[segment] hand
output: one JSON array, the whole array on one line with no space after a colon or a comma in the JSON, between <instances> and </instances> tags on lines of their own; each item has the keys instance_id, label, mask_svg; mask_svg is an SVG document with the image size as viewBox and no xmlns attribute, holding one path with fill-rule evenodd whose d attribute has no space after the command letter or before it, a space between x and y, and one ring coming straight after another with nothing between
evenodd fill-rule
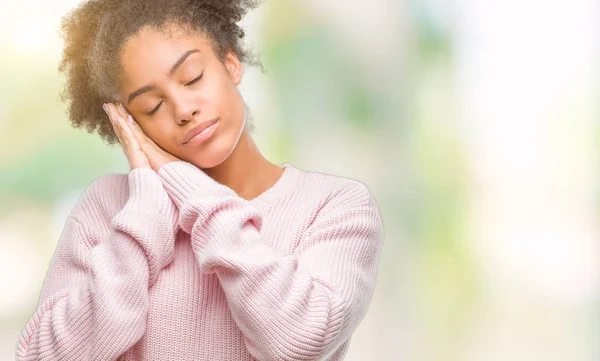
<instances>
[{"instance_id":1,"label":"hand","mask_svg":"<svg viewBox=\"0 0 600 361\"><path fill-rule=\"evenodd\" d=\"M111 119L113 126L130 164L132 170L139 167L147 167L152 168L156 173L164 165L170 162L182 160L158 146L143 130L121 103L117 102L119 104L107 103L103 105L105 110Z\"/></svg>"}]
</instances>

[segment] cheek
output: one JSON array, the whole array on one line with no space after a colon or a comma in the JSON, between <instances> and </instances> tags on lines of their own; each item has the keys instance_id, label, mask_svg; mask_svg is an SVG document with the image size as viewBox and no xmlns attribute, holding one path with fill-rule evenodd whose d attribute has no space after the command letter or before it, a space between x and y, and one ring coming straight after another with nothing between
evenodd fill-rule
<instances>
[{"instance_id":1,"label":"cheek","mask_svg":"<svg viewBox=\"0 0 600 361\"><path fill-rule=\"evenodd\" d=\"M176 137L175 130L169 127L162 125L164 126L149 126L143 127L144 131L149 138L162 148L164 149L172 147L174 143L177 143L175 137Z\"/></svg>"},{"instance_id":2,"label":"cheek","mask_svg":"<svg viewBox=\"0 0 600 361\"><path fill-rule=\"evenodd\" d=\"M233 99L234 100L237 92L237 88L233 82L232 82L227 73L223 72L213 78L211 82L207 86L208 95L212 101L220 105L230 106Z\"/></svg>"}]
</instances>

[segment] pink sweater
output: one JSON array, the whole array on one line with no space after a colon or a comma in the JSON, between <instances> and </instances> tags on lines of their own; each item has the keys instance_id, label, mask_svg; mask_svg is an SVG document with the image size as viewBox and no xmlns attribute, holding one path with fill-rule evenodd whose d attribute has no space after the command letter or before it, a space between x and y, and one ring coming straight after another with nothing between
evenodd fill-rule
<instances>
[{"instance_id":1,"label":"pink sweater","mask_svg":"<svg viewBox=\"0 0 600 361\"><path fill-rule=\"evenodd\" d=\"M378 261L383 240L383 227L378 207L367 187L359 181L300 169L285 162L283 174L274 186L250 201L241 198L230 188L215 181L190 162L176 161L163 166L158 173L149 168L137 168L126 174L107 174L94 181L84 192L68 216L41 290L37 309L21 332L16 347L16 360L157 360L225 360L342 360L348 349L351 337L367 311L375 286Z\"/></svg>"}]
</instances>

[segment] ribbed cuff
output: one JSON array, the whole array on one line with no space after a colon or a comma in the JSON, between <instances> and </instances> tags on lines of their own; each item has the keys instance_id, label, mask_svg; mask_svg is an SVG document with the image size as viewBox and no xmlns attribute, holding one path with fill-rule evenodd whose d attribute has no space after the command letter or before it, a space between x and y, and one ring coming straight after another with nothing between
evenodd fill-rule
<instances>
[{"instance_id":1,"label":"ribbed cuff","mask_svg":"<svg viewBox=\"0 0 600 361\"><path fill-rule=\"evenodd\" d=\"M157 173L165 189L180 211L185 203L190 200L194 193L198 196L227 197L225 196L238 196L232 189L217 182L210 177L200 169L191 163L183 161L174 161L162 166Z\"/></svg>"},{"instance_id":2,"label":"ribbed cuff","mask_svg":"<svg viewBox=\"0 0 600 361\"><path fill-rule=\"evenodd\" d=\"M136 211L153 212L163 215L177 218L177 209L175 205L164 188L162 183L153 169L145 167L139 167L130 171L128 175L128 181L130 193L129 198L123 209Z\"/></svg>"}]
</instances>

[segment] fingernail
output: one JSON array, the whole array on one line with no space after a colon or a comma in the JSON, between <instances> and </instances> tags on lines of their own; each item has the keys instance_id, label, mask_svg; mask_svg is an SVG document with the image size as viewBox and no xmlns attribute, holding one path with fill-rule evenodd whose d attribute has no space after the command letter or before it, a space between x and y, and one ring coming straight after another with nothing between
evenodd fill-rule
<instances>
[{"instance_id":1,"label":"fingernail","mask_svg":"<svg viewBox=\"0 0 600 361\"><path fill-rule=\"evenodd\" d=\"M132 116L130 115L128 115L128 119L130 123L134 123L134 120Z\"/></svg>"},{"instance_id":2,"label":"fingernail","mask_svg":"<svg viewBox=\"0 0 600 361\"><path fill-rule=\"evenodd\" d=\"M106 113L106 114L110 116L108 108L106 104L103 104L103 108Z\"/></svg>"}]
</instances>

